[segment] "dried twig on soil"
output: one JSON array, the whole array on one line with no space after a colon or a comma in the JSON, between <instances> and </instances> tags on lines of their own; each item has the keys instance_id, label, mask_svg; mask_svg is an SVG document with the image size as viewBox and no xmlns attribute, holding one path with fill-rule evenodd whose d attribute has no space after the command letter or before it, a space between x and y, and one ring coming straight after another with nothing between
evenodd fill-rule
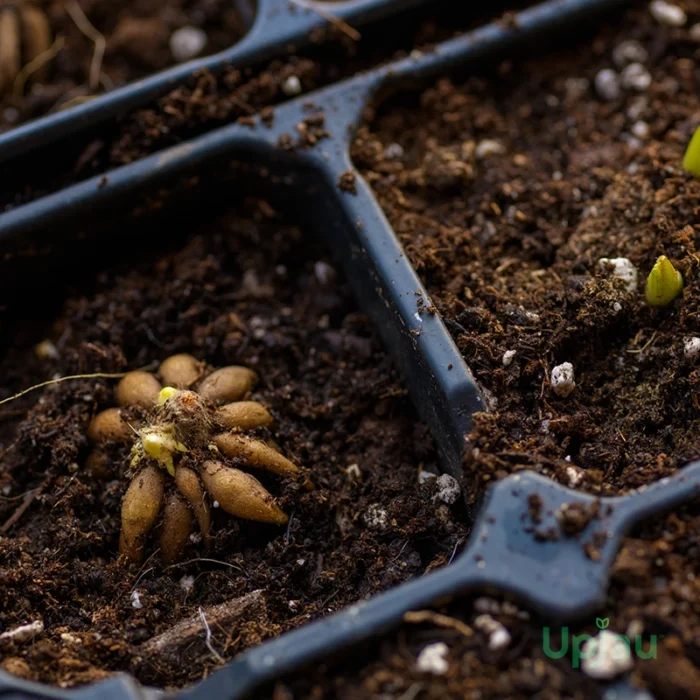
<instances>
[{"instance_id":1,"label":"dried twig on soil","mask_svg":"<svg viewBox=\"0 0 700 700\"><path fill-rule=\"evenodd\" d=\"M40 619L7 631L0 634L0 644L5 643L9 643L20 644L31 640L35 637L43 633L44 629L44 623Z\"/></svg>"},{"instance_id":2,"label":"dried twig on soil","mask_svg":"<svg viewBox=\"0 0 700 700\"><path fill-rule=\"evenodd\" d=\"M256 590L244 596L216 605L198 609L198 613L178 623L164 632L141 645L140 650L144 657L171 664L189 663L200 660L202 655L211 652L221 661L221 657L213 648L213 635L218 629L227 633L248 620L254 620L258 625L265 626L267 619L267 612L262 591Z\"/></svg>"},{"instance_id":3,"label":"dried twig on soil","mask_svg":"<svg viewBox=\"0 0 700 700\"><path fill-rule=\"evenodd\" d=\"M413 623L418 624L428 622L432 623L440 627L453 629L465 636L472 636L473 632L471 628L464 623L458 620L442 614L427 610L409 612L405 613L402 620L407 623Z\"/></svg>"},{"instance_id":4,"label":"dried twig on soil","mask_svg":"<svg viewBox=\"0 0 700 700\"><path fill-rule=\"evenodd\" d=\"M354 28L342 19L323 9L317 6L312 6L308 4L303 0L291 0L292 3L298 6L316 13L321 17L344 33L353 40L357 41L361 40L361 35L359 31Z\"/></svg>"},{"instance_id":5,"label":"dried twig on soil","mask_svg":"<svg viewBox=\"0 0 700 700\"><path fill-rule=\"evenodd\" d=\"M70 0L65 6L67 11L80 31L89 39L94 43L94 51L90 69L89 84L90 89L94 91L99 87L102 62L106 46L106 42L105 38L90 22L82 9L76 0Z\"/></svg>"},{"instance_id":6,"label":"dried twig on soil","mask_svg":"<svg viewBox=\"0 0 700 700\"><path fill-rule=\"evenodd\" d=\"M0 534L5 534L18 521L34 500L41 492L43 490L45 483L26 493L22 502L6 522L0 528Z\"/></svg>"}]
</instances>

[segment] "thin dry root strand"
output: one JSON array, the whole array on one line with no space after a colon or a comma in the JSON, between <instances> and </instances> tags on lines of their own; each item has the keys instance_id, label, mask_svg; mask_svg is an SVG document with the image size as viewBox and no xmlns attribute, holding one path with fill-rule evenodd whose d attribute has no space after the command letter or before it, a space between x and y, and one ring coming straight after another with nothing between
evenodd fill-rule
<instances>
[{"instance_id":1,"label":"thin dry root strand","mask_svg":"<svg viewBox=\"0 0 700 700\"><path fill-rule=\"evenodd\" d=\"M140 370L136 370L128 373L123 377L117 386L115 394L117 402L121 406L127 406L132 405L144 408L151 408L154 404L158 395L161 390L161 384L151 373Z\"/></svg>"},{"instance_id":2,"label":"thin dry root strand","mask_svg":"<svg viewBox=\"0 0 700 700\"><path fill-rule=\"evenodd\" d=\"M215 417L216 422L223 428L234 430L251 430L271 426L274 420L266 408L259 403L254 401L239 401L222 406L216 410Z\"/></svg>"},{"instance_id":3,"label":"thin dry root strand","mask_svg":"<svg viewBox=\"0 0 700 700\"><path fill-rule=\"evenodd\" d=\"M133 438L134 434L132 427L122 419L120 409L116 408L109 408L95 415L91 421L86 434L91 442L96 443L111 440L118 442L125 442Z\"/></svg>"},{"instance_id":4,"label":"thin dry root strand","mask_svg":"<svg viewBox=\"0 0 700 700\"><path fill-rule=\"evenodd\" d=\"M201 475L205 488L226 512L238 517L254 521L283 525L288 522L288 517L275 503L271 495L257 479L239 470L225 466L222 462L214 461L206 461L201 468Z\"/></svg>"},{"instance_id":5,"label":"thin dry root strand","mask_svg":"<svg viewBox=\"0 0 700 700\"><path fill-rule=\"evenodd\" d=\"M214 437L213 442L220 451L227 456L241 460L247 466L260 468L273 473L289 477L295 477L303 473L303 470L264 442L236 433L225 433ZM307 480L304 485L310 489L314 486Z\"/></svg>"},{"instance_id":6,"label":"thin dry root strand","mask_svg":"<svg viewBox=\"0 0 700 700\"><path fill-rule=\"evenodd\" d=\"M122 525L120 541L120 552L136 562L140 562L143 557L143 549L145 537L153 527L159 515L163 498L165 479L164 472L156 467L148 466L139 473L132 481L124 497L121 515Z\"/></svg>"},{"instance_id":7,"label":"thin dry root strand","mask_svg":"<svg viewBox=\"0 0 700 700\"><path fill-rule=\"evenodd\" d=\"M186 545L192 531L193 521L192 511L182 498L174 492L166 498L163 510L163 519L161 527L159 540L161 551L161 557L164 564L169 565L179 559Z\"/></svg>"},{"instance_id":8,"label":"thin dry root strand","mask_svg":"<svg viewBox=\"0 0 700 700\"><path fill-rule=\"evenodd\" d=\"M21 98L27 81L33 76L36 76L39 81L43 80L46 73L48 64L61 52L65 44L65 40L63 36L58 36L51 46L28 63L21 69L14 82L13 91L13 97L17 99Z\"/></svg>"},{"instance_id":9,"label":"thin dry root strand","mask_svg":"<svg viewBox=\"0 0 700 700\"><path fill-rule=\"evenodd\" d=\"M97 378L121 378L125 376L125 373L93 373L91 374L70 375L53 379L34 385L0 401L0 405L13 401L37 389L71 380Z\"/></svg>"},{"instance_id":10,"label":"thin dry root strand","mask_svg":"<svg viewBox=\"0 0 700 700\"><path fill-rule=\"evenodd\" d=\"M159 373L164 385L179 388L188 388L200 379L202 374L204 365L189 354L183 353L166 358L161 364L159 369Z\"/></svg>"},{"instance_id":11,"label":"thin dry root strand","mask_svg":"<svg viewBox=\"0 0 700 700\"><path fill-rule=\"evenodd\" d=\"M86 37L94 43L94 50L90 69L89 82L89 86L92 91L96 90L99 86L102 63L106 47L106 39L91 23L76 0L71 0L64 5L66 10L77 27Z\"/></svg>"},{"instance_id":12,"label":"thin dry root strand","mask_svg":"<svg viewBox=\"0 0 700 700\"><path fill-rule=\"evenodd\" d=\"M250 391L258 380L256 373L246 367L236 366L229 366L215 371L203 380L199 387L198 392L200 396L215 403L221 403L239 401Z\"/></svg>"},{"instance_id":13,"label":"thin dry root strand","mask_svg":"<svg viewBox=\"0 0 700 700\"><path fill-rule=\"evenodd\" d=\"M185 467L177 467L175 473L175 480L177 487L182 495L186 498L193 510L198 523L205 546L208 548L210 544L211 515L199 479L194 471Z\"/></svg>"}]
</instances>

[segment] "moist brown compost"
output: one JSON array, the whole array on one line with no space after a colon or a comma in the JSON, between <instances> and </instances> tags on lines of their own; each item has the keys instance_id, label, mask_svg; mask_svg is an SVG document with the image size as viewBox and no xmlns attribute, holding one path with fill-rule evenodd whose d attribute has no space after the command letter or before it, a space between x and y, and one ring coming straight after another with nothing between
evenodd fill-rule
<instances>
[{"instance_id":1,"label":"moist brown compost","mask_svg":"<svg viewBox=\"0 0 700 700\"><path fill-rule=\"evenodd\" d=\"M204 216L199 210L165 226L172 243L157 250L146 235L122 262L91 260L95 268L83 284L63 291L65 302L54 288L42 306L6 309L3 318L3 398L51 377L149 367L176 352L190 352L214 368L238 363L255 370L261 379L251 396L265 405L278 421L271 437L284 453L308 469L316 487L312 492L287 479L256 473L290 518L288 528L242 521L215 509L211 552L191 542L183 561L165 568L154 555L139 567L117 557L121 501L128 484L129 447L112 446L108 474L93 477L85 468L88 422L97 411L114 404L115 379L79 379L49 386L2 405L0 487L0 630L41 621L45 630L24 644L0 639L0 667L27 678L67 686L94 681L114 671L129 671L149 686L176 687L200 679L225 660L248 647L446 563L466 534L461 504L448 506L436 499L436 482L418 483L420 470L438 472L431 437L419 422L367 318L357 310L344 280L318 247L299 228L281 219L265 201L251 200L236 206L236 213ZM213 653L206 648L199 608L211 620Z\"/></svg>"}]
</instances>

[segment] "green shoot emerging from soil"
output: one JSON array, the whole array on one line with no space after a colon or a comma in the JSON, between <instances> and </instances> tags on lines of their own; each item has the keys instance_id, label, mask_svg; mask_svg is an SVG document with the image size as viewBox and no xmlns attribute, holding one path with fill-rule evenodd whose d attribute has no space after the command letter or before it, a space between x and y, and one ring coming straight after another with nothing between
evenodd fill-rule
<instances>
[{"instance_id":1,"label":"green shoot emerging from soil","mask_svg":"<svg viewBox=\"0 0 700 700\"><path fill-rule=\"evenodd\" d=\"M692 174L697 178L700 178L700 125L696 130L686 150L683 160L683 169Z\"/></svg>"},{"instance_id":2,"label":"green shoot emerging from soil","mask_svg":"<svg viewBox=\"0 0 700 700\"><path fill-rule=\"evenodd\" d=\"M683 287L683 278L681 274L673 265L667 257L662 255L658 258L647 279L645 294L646 302L649 306L656 307L668 306L681 292Z\"/></svg>"}]
</instances>

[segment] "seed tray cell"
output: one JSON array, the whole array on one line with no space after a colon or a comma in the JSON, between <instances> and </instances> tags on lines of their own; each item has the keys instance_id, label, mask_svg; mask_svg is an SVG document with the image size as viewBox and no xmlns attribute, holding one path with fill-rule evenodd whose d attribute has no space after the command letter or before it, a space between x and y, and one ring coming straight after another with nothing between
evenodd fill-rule
<instances>
[{"instance_id":1,"label":"seed tray cell","mask_svg":"<svg viewBox=\"0 0 700 700\"><path fill-rule=\"evenodd\" d=\"M497 22L436 46L434 50L380 67L278 107L272 120L256 118L254 126L230 125L0 215L0 238L5 256L5 284L20 284L43 258L58 255L83 250L86 242L74 240L100 231L100 221L115 208L144 215L157 199L159 207L167 207L169 193L180 193L183 181L205 187L210 173L234 163L232 186L253 188L310 225L340 261L360 303L372 317L438 447L444 470L458 476L474 412L486 410L479 388L401 248L370 188L353 170L348 146L367 106L384 93L484 61L515 56L520 49L627 4L622 0L550 0L522 11L506 22ZM249 650L199 684L177 694L182 697L250 697L264 683L393 628L408 611L471 592L484 591L512 597L549 620L570 622L597 610L604 601L610 569L623 537L638 522L693 499L700 489L700 463L692 463L667 479L622 497L598 499L566 488L529 470L510 476L491 486L479 508L468 545L449 566ZM0 686L9 697L93 697L138 697L150 694L126 677L117 677L97 686L67 693L25 683L0 673ZM599 518L588 523L575 538L548 539L545 532L557 526L557 512L563 505L598 509ZM332 4L334 11L367 16L396 10L396 3L349 2ZM541 504L541 520L533 521L528 505L534 496ZM279 26L275 31L288 38L292 29ZM317 21L304 13L305 23ZM623 683L618 696L628 692Z\"/></svg>"}]
</instances>

